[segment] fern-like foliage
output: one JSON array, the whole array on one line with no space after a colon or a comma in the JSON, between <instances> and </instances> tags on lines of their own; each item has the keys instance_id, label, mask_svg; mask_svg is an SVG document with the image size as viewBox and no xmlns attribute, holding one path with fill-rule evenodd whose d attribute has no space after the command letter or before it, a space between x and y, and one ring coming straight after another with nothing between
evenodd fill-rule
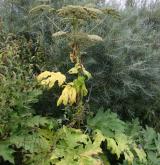
<instances>
[{"instance_id":1,"label":"fern-like foliage","mask_svg":"<svg viewBox=\"0 0 160 165\"><path fill-rule=\"evenodd\" d=\"M124 155L124 159L129 163L127 164L133 164L134 160L135 160L138 158L140 162L145 164L147 162L146 155L144 149L138 147L138 145L135 141L135 139L131 136L127 135L126 131L127 127L127 125L123 122L117 118L117 115L108 111L104 112L102 109L98 111L98 112L94 118L88 120L88 124L93 130L100 131L106 140L106 144L107 148L111 153L116 155L118 160L121 157L119 156Z\"/></svg>"}]
</instances>

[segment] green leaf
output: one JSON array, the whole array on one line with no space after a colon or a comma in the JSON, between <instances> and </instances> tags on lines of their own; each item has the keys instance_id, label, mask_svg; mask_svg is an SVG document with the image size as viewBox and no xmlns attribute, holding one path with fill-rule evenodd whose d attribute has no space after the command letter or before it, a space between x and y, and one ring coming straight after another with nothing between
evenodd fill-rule
<instances>
[{"instance_id":1,"label":"green leaf","mask_svg":"<svg viewBox=\"0 0 160 165\"><path fill-rule=\"evenodd\" d=\"M9 162L14 164L14 159L13 155L14 151L10 148L9 149L9 144L5 142L1 142L0 145L0 156L2 156L5 161L9 161Z\"/></svg>"},{"instance_id":2,"label":"green leaf","mask_svg":"<svg viewBox=\"0 0 160 165\"><path fill-rule=\"evenodd\" d=\"M75 80L74 81L74 85L76 89L77 93L81 93L82 96L86 96L88 93L85 83L85 77L84 76L80 76Z\"/></svg>"},{"instance_id":3,"label":"green leaf","mask_svg":"<svg viewBox=\"0 0 160 165\"><path fill-rule=\"evenodd\" d=\"M91 128L96 129L97 129L101 130L104 135L108 137L114 137L115 133L124 133L125 129L125 123L122 121L118 119L117 114L113 113L109 112L111 111L105 111L104 113L103 109L100 109L94 118L92 118L88 119L88 124Z\"/></svg>"},{"instance_id":4,"label":"green leaf","mask_svg":"<svg viewBox=\"0 0 160 165\"><path fill-rule=\"evenodd\" d=\"M101 160L98 156L99 154L103 152L102 151L100 147L101 142L101 138L97 135L93 143L92 142L89 137L89 136L84 134L79 130L74 129L72 128L68 128L64 126L60 131L57 136L59 136L59 138L57 140L57 144L55 149L52 154L51 158L52 162L56 164L57 165L69 164L72 165L97 165L103 162Z\"/></svg>"},{"instance_id":5,"label":"green leaf","mask_svg":"<svg viewBox=\"0 0 160 165\"><path fill-rule=\"evenodd\" d=\"M123 134L119 134L117 135L116 135L115 139L111 138L106 138L107 140L107 147L110 151L111 149L112 154L116 154L119 160L121 154L124 154L125 160L127 160L129 164L132 164L134 157L134 156L130 149L130 142L127 136Z\"/></svg>"},{"instance_id":6,"label":"green leaf","mask_svg":"<svg viewBox=\"0 0 160 165\"><path fill-rule=\"evenodd\" d=\"M155 143L157 150L157 151L160 156L160 133L157 134L157 139L155 139Z\"/></svg>"},{"instance_id":7,"label":"green leaf","mask_svg":"<svg viewBox=\"0 0 160 165\"><path fill-rule=\"evenodd\" d=\"M131 122L126 124L126 130L125 132L129 137L133 137L131 138L135 139L140 135L138 134L142 131L142 127L141 127L139 122L137 119Z\"/></svg>"},{"instance_id":8,"label":"green leaf","mask_svg":"<svg viewBox=\"0 0 160 165\"><path fill-rule=\"evenodd\" d=\"M147 154L148 164L157 165L159 165L160 163L160 135L156 133L154 129L152 128L146 127L145 131L144 129L143 131L143 135L141 140L142 144L143 142L144 148Z\"/></svg>"},{"instance_id":9,"label":"green leaf","mask_svg":"<svg viewBox=\"0 0 160 165\"><path fill-rule=\"evenodd\" d=\"M80 69L83 71L84 76L87 76L88 79L92 78L92 76L90 72L88 72L82 64L80 65L79 63L75 65L76 66L72 68L68 71L70 75L71 74L78 74Z\"/></svg>"},{"instance_id":10,"label":"green leaf","mask_svg":"<svg viewBox=\"0 0 160 165\"><path fill-rule=\"evenodd\" d=\"M137 157L133 154L136 152L140 162L146 162L146 155L143 149L139 149L136 144L134 140L132 139L135 134L134 131L138 126L132 128L131 132L129 132L128 128L124 122L118 119L117 115L116 114L109 111L104 112L102 108L101 110L99 110L95 117L91 119L92 118L88 119L88 125L94 130L99 130L103 136L106 140L106 144L107 148L111 153L116 155L118 159L119 159L121 155L124 155L125 160L129 163L127 164L132 164L135 158ZM126 133L126 129L127 131L127 133L131 135L129 137Z\"/></svg>"},{"instance_id":11,"label":"green leaf","mask_svg":"<svg viewBox=\"0 0 160 165\"><path fill-rule=\"evenodd\" d=\"M156 150L155 141L155 140L157 136L157 135L153 128L149 128L148 126L144 132L144 136L143 134L145 143L144 148L150 150Z\"/></svg>"},{"instance_id":12,"label":"green leaf","mask_svg":"<svg viewBox=\"0 0 160 165\"><path fill-rule=\"evenodd\" d=\"M33 117L31 117L25 121L27 122L23 124L28 127L29 127L33 128L32 127L38 126L36 127L42 126L47 127L45 126L49 126L50 129L52 129L56 127L57 125L57 124L54 119L50 119L45 117L42 117L37 115Z\"/></svg>"},{"instance_id":13,"label":"green leaf","mask_svg":"<svg viewBox=\"0 0 160 165\"><path fill-rule=\"evenodd\" d=\"M150 153L149 151L147 155L148 157L149 163L152 165L159 165L160 163L160 158L158 158L156 154L155 153L155 152L150 151Z\"/></svg>"}]
</instances>

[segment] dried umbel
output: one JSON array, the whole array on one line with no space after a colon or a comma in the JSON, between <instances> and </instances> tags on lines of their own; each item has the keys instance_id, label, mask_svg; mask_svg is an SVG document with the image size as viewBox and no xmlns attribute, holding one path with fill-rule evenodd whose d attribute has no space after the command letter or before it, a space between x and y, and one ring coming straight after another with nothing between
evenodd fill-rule
<instances>
[{"instance_id":1,"label":"dried umbel","mask_svg":"<svg viewBox=\"0 0 160 165\"><path fill-rule=\"evenodd\" d=\"M103 8L105 9L102 9L102 12L105 14L107 14L119 19L120 17L119 13L114 9L107 8Z\"/></svg>"},{"instance_id":2,"label":"dried umbel","mask_svg":"<svg viewBox=\"0 0 160 165\"><path fill-rule=\"evenodd\" d=\"M72 45L75 41L77 45L79 45L80 48L84 48L92 45L98 42L102 42L103 40L100 36L96 35L90 35L86 33L81 32L75 33L68 33L63 31L59 31L55 33L51 36L56 37L64 37L70 41L70 45Z\"/></svg>"},{"instance_id":3,"label":"dried umbel","mask_svg":"<svg viewBox=\"0 0 160 165\"><path fill-rule=\"evenodd\" d=\"M79 45L80 48L86 48L93 45L98 42L102 42L103 40L100 36L96 35L90 35L86 33L81 33L73 34L73 33L69 35L69 39L71 44L75 42Z\"/></svg>"},{"instance_id":4,"label":"dried umbel","mask_svg":"<svg viewBox=\"0 0 160 165\"><path fill-rule=\"evenodd\" d=\"M79 6L68 5L68 6L62 8L58 10L58 14L59 16L69 18L73 18L85 20L92 19L97 19L104 13L101 10L94 8Z\"/></svg>"},{"instance_id":5,"label":"dried umbel","mask_svg":"<svg viewBox=\"0 0 160 165\"><path fill-rule=\"evenodd\" d=\"M90 41L95 42L100 42L104 40L99 36L97 35L88 35L88 39L89 37Z\"/></svg>"},{"instance_id":6,"label":"dried umbel","mask_svg":"<svg viewBox=\"0 0 160 165\"><path fill-rule=\"evenodd\" d=\"M78 6L70 5L63 7L60 9L56 11L54 8L49 5L40 5L33 8L28 12L31 14L39 14L43 12L56 13L61 17L65 18L66 19L75 19L82 20L86 21L92 19L98 19L106 15L106 14L110 15L114 17L120 17L117 11L116 10L107 8L101 9L96 8L89 5L87 6Z\"/></svg>"},{"instance_id":7,"label":"dried umbel","mask_svg":"<svg viewBox=\"0 0 160 165\"><path fill-rule=\"evenodd\" d=\"M61 37L66 36L67 32L62 31L58 31L58 32L52 34L53 37Z\"/></svg>"}]
</instances>

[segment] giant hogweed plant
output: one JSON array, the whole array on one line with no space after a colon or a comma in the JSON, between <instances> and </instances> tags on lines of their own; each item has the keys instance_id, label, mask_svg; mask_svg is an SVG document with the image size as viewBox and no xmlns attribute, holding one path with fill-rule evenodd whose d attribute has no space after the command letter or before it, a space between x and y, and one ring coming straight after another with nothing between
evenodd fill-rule
<instances>
[{"instance_id":1,"label":"giant hogweed plant","mask_svg":"<svg viewBox=\"0 0 160 165\"><path fill-rule=\"evenodd\" d=\"M62 93L57 102L57 106L60 106L62 103L64 106L68 106L75 110L73 119L70 124L74 127L77 123L79 126L84 119L85 106L84 108L84 98L88 93L86 86L86 81L92 77L90 72L87 71L84 66L81 58L83 49L92 45L97 42L101 42L104 40L100 36L92 34L92 35L82 31L81 30L86 21L89 21L101 19L107 13L114 15L116 15L116 11L109 9L105 9L103 10L95 8L79 6L75 6L69 5L70 6L63 7L56 12L60 18L61 16L65 22L70 24L70 32L63 31L59 31L53 34L54 38L58 39L58 37L63 37L68 40L71 51L69 56L71 61L75 66L67 72L72 75L76 75L76 77L72 82L67 82L65 75L60 72L54 72L46 71L40 74L37 78L40 84L50 89L54 86L57 80L59 87L63 88ZM46 9L53 12L53 9L46 5L41 5L29 11L32 13L36 13L43 8L46 12Z\"/></svg>"}]
</instances>

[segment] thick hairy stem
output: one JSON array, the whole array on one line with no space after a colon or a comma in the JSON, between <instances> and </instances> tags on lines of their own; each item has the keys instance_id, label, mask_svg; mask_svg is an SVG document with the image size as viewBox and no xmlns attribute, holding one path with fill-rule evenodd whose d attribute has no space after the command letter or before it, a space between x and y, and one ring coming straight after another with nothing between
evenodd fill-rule
<instances>
[{"instance_id":1,"label":"thick hairy stem","mask_svg":"<svg viewBox=\"0 0 160 165\"><path fill-rule=\"evenodd\" d=\"M72 49L72 53L70 53L70 59L72 63L79 63L80 61L79 53L79 49L78 45L74 40L74 42L71 47Z\"/></svg>"},{"instance_id":2,"label":"thick hairy stem","mask_svg":"<svg viewBox=\"0 0 160 165\"><path fill-rule=\"evenodd\" d=\"M73 18L72 24L73 26L73 35L75 36L73 40L73 42L71 46L72 50L72 54L71 52L70 55L71 62L76 63L80 63L80 53L79 46L77 42L76 35L78 32L78 22L77 18Z\"/></svg>"},{"instance_id":3,"label":"thick hairy stem","mask_svg":"<svg viewBox=\"0 0 160 165\"><path fill-rule=\"evenodd\" d=\"M85 117L84 114L84 107L83 102L80 103L79 101L79 105L77 107L77 111L74 115L73 118L70 123L69 126L72 127L80 128L81 124L83 124L84 118Z\"/></svg>"},{"instance_id":4,"label":"thick hairy stem","mask_svg":"<svg viewBox=\"0 0 160 165\"><path fill-rule=\"evenodd\" d=\"M73 33L75 37L74 36L73 42L71 46L72 49L72 53L70 53L70 58L72 63L79 64L77 65L81 66L78 71L78 77L83 76L83 70L82 65L83 67L80 54L80 49L77 39L76 35L78 32L78 20L75 18L72 23L73 27ZM83 93L84 92L80 91L79 92L77 96L77 108L76 108L77 110L70 124L68 125L72 127L76 127L80 128L80 126L83 122L84 118L84 112Z\"/></svg>"}]
</instances>

